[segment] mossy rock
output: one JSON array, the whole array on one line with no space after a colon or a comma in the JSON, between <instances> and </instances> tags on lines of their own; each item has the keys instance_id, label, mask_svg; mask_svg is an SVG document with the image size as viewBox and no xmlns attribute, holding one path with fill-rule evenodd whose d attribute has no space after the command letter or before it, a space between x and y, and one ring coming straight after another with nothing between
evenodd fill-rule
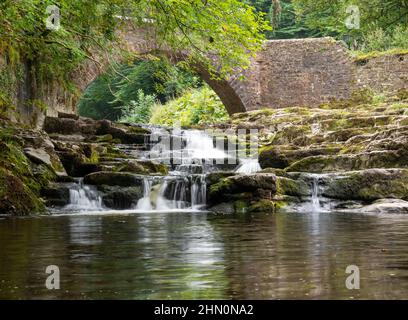
<instances>
[{"instance_id":1,"label":"mossy rock","mask_svg":"<svg viewBox=\"0 0 408 320\"><path fill-rule=\"evenodd\" d=\"M129 160L131 161L126 161L115 168L114 171L119 172L129 172L137 174L146 175L168 175L168 167L165 165L154 161L144 160Z\"/></svg>"},{"instance_id":2,"label":"mossy rock","mask_svg":"<svg viewBox=\"0 0 408 320\"><path fill-rule=\"evenodd\" d=\"M276 177L274 174L264 173L256 173L258 174L244 175L237 175L222 179L217 183L210 186L209 191L209 198L210 202L215 203L228 199L253 198L261 198L268 195L270 197L276 193Z\"/></svg>"},{"instance_id":3,"label":"mossy rock","mask_svg":"<svg viewBox=\"0 0 408 320\"><path fill-rule=\"evenodd\" d=\"M285 195L297 197L301 198L302 197L306 197L310 195L310 189L308 185L302 180L294 180L289 178L283 177L277 177L277 182L276 180L277 188L277 194L281 195Z\"/></svg>"},{"instance_id":4,"label":"mossy rock","mask_svg":"<svg viewBox=\"0 0 408 320\"><path fill-rule=\"evenodd\" d=\"M113 138L114 137L110 134L105 134L107 135L96 136L96 139L95 139L97 143L108 143L112 142Z\"/></svg>"},{"instance_id":5,"label":"mossy rock","mask_svg":"<svg viewBox=\"0 0 408 320\"><path fill-rule=\"evenodd\" d=\"M402 150L377 151L355 154L343 154L335 156L314 156L303 159L294 163L285 170L288 172L302 172L321 173L325 172L348 171L369 169L378 168L403 168L408 166L407 150L400 149Z\"/></svg>"},{"instance_id":6,"label":"mossy rock","mask_svg":"<svg viewBox=\"0 0 408 320\"><path fill-rule=\"evenodd\" d=\"M162 164L158 162L147 160L139 160L138 163L142 165L150 174L167 175L168 173L168 167L164 164Z\"/></svg>"},{"instance_id":7,"label":"mossy rock","mask_svg":"<svg viewBox=\"0 0 408 320\"><path fill-rule=\"evenodd\" d=\"M231 176L234 176L235 174L234 172L222 171L220 172L213 172L206 175L206 180L207 186L210 186L215 184L221 181L221 180Z\"/></svg>"},{"instance_id":8,"label":"mossy rock","mask_svg":"<svg viewBox=\"0 0 408 320\"><path fill-rule=\"evenodd\" d=\"M47 207L62 207L69 204L70 202L70 189L69 191L70 184L62 184L50 183L47 187L43 188L41 192L41 196L46 200Z\"/></svg>"},{"instance_id":9,"label":"mossy rock","mask_svg":"<svg viewBox=\"0 0 408 320\"><path fill-rule=\"evenodd\" d=\"M3 214L9 214L18 216L22 216L45 212L45 207L41 199L28 187L24 184L22 180L9 171L3 168L0 168L0 212Z\"/></svg>"},{"instance_id":10,"label":"mossy rock","mask_svg":"<svg viewBox=\"0 0 408 320\"><path fill-rule=\"evenodd\" d=\"M299 160L313 156L326 155L331 155L336 154L342 149L339 147L309 148L305 149L293 150L285 150L284 148L273 146L269 146L261 149L259 156L259 162L262 168L273 168L284 169Z\"/></svg>"},{"instance_id":11,"label":"mossy rock","mask_svg":"<svg viewBox=\"0 0 408 320\"><path fill-rule=\"evenodd\" d=\"M391 198L408 200L408 170L404 169L369 169L371 170L366 170L351 172L347 172L340 175L333 174L323 178L321 182L324 186L322 195L326 197L337 199L348 200L374 201L380 199Z\"/></svg>"},{"instance_id":12,"label":"mossy rock","mask_svg":"<svg viewBox=\"0 0 408 320\"><path fill-rule=\"evenodd\" d=\"M130 126L126 128L129 133L140 134L145 135L147 135L151 134L151 131L145 128L137 126Z\"/></svg>"},{"instance_id":13,"label":"mossy rock","mask_svg":"<svg viewBox=\"0 0 408 320\"><path fill-rule=\"evenodd\" d=\"M274 213L278 212L279 209L285 206L285 203L278 201L276 201L263 199L258 201L257 201L250 204L247 211L249 213Z\"/></svg>"}]
</instances>

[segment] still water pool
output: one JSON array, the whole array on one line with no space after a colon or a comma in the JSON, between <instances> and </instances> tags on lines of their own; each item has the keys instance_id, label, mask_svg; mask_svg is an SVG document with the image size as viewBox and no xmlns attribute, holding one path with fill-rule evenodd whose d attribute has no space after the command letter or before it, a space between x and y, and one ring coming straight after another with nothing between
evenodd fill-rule
<instances>
[{"instance_id":1,"label":"still water pool","mask_svg":"<svg viewBox=\"0 0 408 320\"><path fill-rule=\"evenodd\" d=\"M0 218L0 299L232 299L319 299L389 299L408 298L408 215L367 215L331 213L310 214L304 213L260 214L252 216L224 216L200 212L192 213L182 212L160 213L149 213L47 216L24 218ZM45 287L46 274L45 270L48 265L56 265L60 268L61 289L49 291ZM359 266L361 279L361 290L348 290L344 284L348 275L345 271L348 265Z\"/></svg>"}]
</instances>

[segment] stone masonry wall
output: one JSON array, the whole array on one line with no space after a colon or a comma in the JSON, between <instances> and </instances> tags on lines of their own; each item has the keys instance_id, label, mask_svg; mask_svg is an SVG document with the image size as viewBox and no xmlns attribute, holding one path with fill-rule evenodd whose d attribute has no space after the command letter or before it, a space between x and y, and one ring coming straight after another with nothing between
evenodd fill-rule
<instances>
[{"instance_id":1,"label":"stone masonry wall","mask_svg":"<svg viewBox=\"0 0 408 320\"><path fill-rule=\"evenodd\" d=\"M247 81L244 85L251 89L246 92L251 98L245 98L247 111L261 108L281 108L293 106L313 106L336 99L346 99L350 97L353 89L351 85L353 81L353 64L344 47L339 43L330 38L322 38L320 39L280 40L267 42L264 51L260 52L249 73Z\"/></svg>"},{"instance_id":2,"label":"stone masonry wall","mask_svg":"<svg viewBox=\"0 0 408 320\"><path fill-rule=\"evenodd\" d=\"M356 73L356 83L359 88L370 88L378 92L387 91L394 91L408 88L408 54L403 55L401 54L392 55L382 56L357 62Z\"/></svg>"}]
</instances>

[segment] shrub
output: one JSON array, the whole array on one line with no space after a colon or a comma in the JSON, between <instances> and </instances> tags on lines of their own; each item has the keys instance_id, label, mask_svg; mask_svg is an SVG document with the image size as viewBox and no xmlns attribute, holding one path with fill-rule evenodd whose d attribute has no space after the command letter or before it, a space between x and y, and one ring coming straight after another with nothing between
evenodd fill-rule
<instances>
[{"instance_id":1,"label":"shrub","mask_svg":"<svg viewBox=\"0 0 408 320\"><path fill-rule=\"evenodd\" d=\"M141 88L140 90L139 88L138 93L137 101L130 101L128 105L121 107L122 112L122 116L119 120L119 122L134 123L148 123L151 116L151 110L157 99L155 95L146 95Z\"/></svg>"},{"instance_id":2,"label":"shrub","mask_svg":"<svg viewBox=\"0 0 408 320\"><path fill-rule=\"evenodd\" d=\"M182 96L165 104L155 104L150 122L150 123L155 124L172 126L177 123L179 123L183 126L199 125L204 124L208 124L227 121L229 116L217 94L207 86L205 86L199 89L192 89L188 91Z\"/></svg>"}]
</instances>

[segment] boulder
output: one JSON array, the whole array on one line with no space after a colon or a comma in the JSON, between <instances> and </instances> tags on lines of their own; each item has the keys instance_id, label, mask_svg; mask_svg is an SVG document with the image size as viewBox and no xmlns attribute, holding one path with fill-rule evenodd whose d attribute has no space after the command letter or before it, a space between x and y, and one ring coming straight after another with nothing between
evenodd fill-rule
<instances>
[{"instance_id":1,"label":"boulder","mask_svg":"<svg viewBox=\"0 0 408 320\"><path fill-rule=\"evenodd\" d=\"M117 172L95 172L97 173L92 173L84 177L84 183L87 184L100 186L99 185L115 186L128 187L143 186L143 176L137 175L131 173Z\"/></svg>"},{"instance_id":2,"label":"boulder","mask_svg":"<svg viewBox=\"0 0 408 320\"><path fill-rule=\"evenodd\" d=\"M271 198L276 192L276 177L274 174L266 173L256 173L258 174L242 175L238 175L225 178L214 184L209 187L209 198L211 202L217 202L221 199L232 199L241 197L248 198Z\"/></svg>"},{"instance_id":3,"label":"boulder","mask_svg":"<svg viewBox=\"0 0 408 320\"><path fill-rule=\"evenodd\" d=\"M108 208L116 210L126 210L135 208L137 204L139 199L143 198L143 190L140 186L136 187L126 187L108 186L104 186L103 191L102 200L104 205Z\"/></svg>"},{"instance_id":4,"label":"boulder","mask_svg":"<svg viewBox=\"0 0 408 320\"><path fill-rule=\"evenodd\" d=\"M80 122L74 119L66 118L65 118L46 117L44 123L44 129L46 132L50 134L55 133L67 135L78 134L82 133L81 132Z\"/></svg>"},{"instance_id":5,"label":"boulder","mask_svg":"<svg viewBox=\"0 0 408 320\"><path fill-rule=\"evenodd\" d=\"M307 183L303 180L302 179L298 179L296 180L285 177L277 177L276 183L277 187L277 193L281 195L285 195L290 196L302 198L302 197L306 197L311 195L311 189Z\"/></svg>"},{"instance_id":6,"label":"boulder","mask_svg":"<svg viewBox=\"0 0 408 320\"><path fill-rule=\"evenodd\" d=\"M217 172L213 172L206 175L206 182L208 186L210 186L219 182L220 182L220 180L236 175L234 172L223 171L219 171Z\"/></svg>"},{"instance_id":7,"label":"boulder","mask_svg":"<svg viewBox=\"0 0 408 320\"><path fill-rule=\"evenodd\" d=\"M145 175L168 175L168 169L166 165L161 164L157 162L146 160L129 160L118 166L116 170L120 172L128 172Z\"/></svg>"},{"instance_id":8,"label":"boulder","mask_svg":"<svg viewBox=\"0 0 408 320\"><path fill-rule=\"evenodd\" d=\"M58 112L58 118L64 118L77 120L79 119L79 115L75 114L68 113Z\"/></svg>"}]
</instances>

